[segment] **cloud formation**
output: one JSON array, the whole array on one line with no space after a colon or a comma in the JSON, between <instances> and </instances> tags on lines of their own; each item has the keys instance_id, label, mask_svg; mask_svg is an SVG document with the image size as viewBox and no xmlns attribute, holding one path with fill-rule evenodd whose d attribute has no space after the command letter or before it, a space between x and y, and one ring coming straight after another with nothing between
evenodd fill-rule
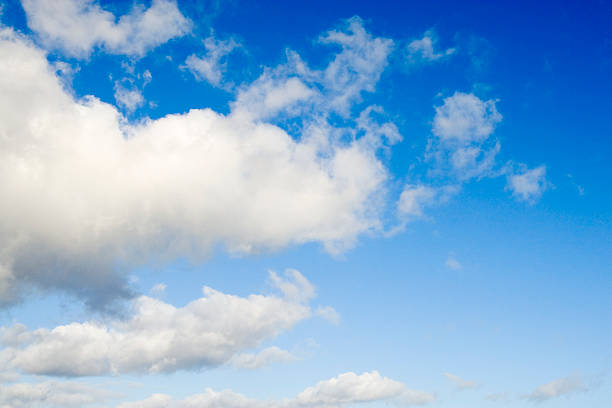
<instances>
[{"instance_id":1,"label":"cloud formation","mask_svg":"<svg viewBox=\"0 0 612 408\"><path fill-rule=\"evenodd\" d=\"M438 39L436 32L432 29L426 31L421 39L416 39L407 44L405 51L405 57L406 63L410 65L427 64L441 60L454 54L456 50L452 47L442 51L436 51L437 47Z\"/></svg>"},{"instance_id":2,"label":"cloud formation","mask_svg":"<svg viewBox=\"0 0 612 408\"><path fill-rule=\"evenodd\" d=\"M175 400L171 396L163 394L156 394L145 400L121 404L118 408L185 408L189 407L208 408L219 407L230 408L340 408L360 403L377 402L393 402L404 406L415 405L423 405L435 401L435 396L430 393L408 389L403 383L381 376L376 370L358 375L352 372L345 373L317 384L306 389L293 398L280 401L265 401L250 399L242 395L229 390L219 392L207 388L204 393L190 396L182 400Z\"/></svg>"},{"instance_id":3,"label":"cloud formation","mask_svg":"<svg viewBox=\"0 0 612 408\"><path fill-rule=\"evenodd\" d=\"M212 86L221 86L222 77L226 69L226 63L222 60L233 51L240 46L234 39L224 40L219 40L211 36L203 41L206 53L203 57L199 57L195 54L188 56L185 62L185 67L194 74L196 79L208 81Z\"/></svg>"},{"instance_id":4,"label":"cloud formation","mask_svg":"<svg viewBox=\"0 0 612 408\"><path fill-rule=\"evenodd\" d=\"M584 391L587 389L583 381L580 377L564 377L539 386L527 396L527 399L536 402L541 402L562 396Z\"/></svg>"},{"instance_id":5,"label":"cloud formation","mask_svg":"<svg viewBox=\"0 0 612 408\"><path fill-rule=\"evenodd\" d=\"M192 301L183 307L177 307L147 296L141 296L132 302L132 315L126 320L113 319L106 323L91 321L69 324L49 329L28 330L23 324L2 329L0 341L5 347L0 354L0 360L5 365L29 374L68 376L85 376L132 373L163 373L217 366L231 361L233 365L250 368L257 368L274 361L286 361L292 357L289 353L274 347L266 349L255 355L239 354L243 351L252 349L314 314L308 304L314 295L314 288L298 271L288 270L283 278L271 272L272 282L283 295L253 295L242 297L226 294L207 287L203 288L203 297Z\"/></svg>"},{"instance_id":6,"label":"cloud formation","mask_svg":"<svg viewBox=\"0 0 612 408\"><path fill-rule=\"evenodd\" d=\"M192 22L181 14L175 0L153 0L150 7L146 8L141 4L136 3L131 12L118 18L112 13L102 8L93 0L55 0L51 2L44 0L21 0L26 13L28 26L33 30L44 45L49 48L58 49L70 56L81 58L87 58L95 48L99 47L110 54L119 54L141 57L148 51L174 38L182 36L191 30Z\"/></svg>"},{"instance_id":7,"label":"cloud formation","mask_svg":"<svg viewBox=\"0 0 612 408\"><path fill-rule=\"evenodd\" d=\"M5 97L0 108L0 131L4 136L0 141L0 195L13 198L0 203L0 216L7 221L0 228L0 305L17 301L25 288L66 291L84 299L90 307L105 309L115 300L133 296L125 280L125 270L137 264L166 262L181 256L200 261L218 243L231 252L246 254L309 242L320 242L332 253L352 246L359 235L380 230L388 172L378 156L378 150L401 139L396 127L377 118L385 113L378 107L367 107L352 118L348 107L360 99L361 92L372 91L386 63L392 42L373 37L365 31L359 19L351 19L342 27L345 31L331 30L320 39L324 43L340 46L339 52L324 71L310 71L295 53L287 64L263 73L260 79L241 89L229 115L223 115L206 108L129 124L116 108L90 96L77 100L65 89L45 58L45 53L20 35L5 27L0 32L0 58L13 61L0 67L0 91ZM302 127L289 134L273 121L292 114L294 108L301 112ZM328 120L332 111L348 114L346 127L333 127ZM328 102L316 108L304 102L310 94ZM323 91L307 84L322 83Z\"/></svg>"}]
</instances>

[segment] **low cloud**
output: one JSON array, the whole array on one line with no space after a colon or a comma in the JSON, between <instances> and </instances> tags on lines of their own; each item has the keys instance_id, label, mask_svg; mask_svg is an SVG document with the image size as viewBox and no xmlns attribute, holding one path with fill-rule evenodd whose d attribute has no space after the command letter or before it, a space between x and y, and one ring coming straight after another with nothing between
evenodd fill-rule
<instances>
[{"instance_id":1,"label":"low cloud","mask_svg":"<svg viewBox=\"0 0 612 408\"><path fill-rule=\"evenodd\" d=\"M182 400L175 400L170 395L156 394L145 400L121 404L118 408L185 408L192 407L211 408L216 407L237 408L340 408L360 403L382 402L395 403L402 406L419 405L427 404L435 401L435 396L431 393L409 389L402 383L380 375L377 371L360 374L349 372L319 383L306 389L293 398L280 401L271 400L265 401L251 399L229 390L218 392L208 388L204 393L190 396Z\"/></svg>"},{"instance_id":2,"label":"low cloud","mask_svg":"<svg viewBox=\"0 0 612 408\"><path fill-rule=\"evenodd\" d=\"M351 248L361 234L381 231L389 174L378 154L381 149L402 139L394 125L384 121L384 113L379 107L366 107L354 115L349 108L360 101L361 93L373 91L392 47L392 41L370 35L357 17L322 35L320 43L336 48L336 55L325 70L310 70L297 54L290 52L287 63L265 71L258 80L241 88L229 114L223 115L206 108L130 124L116 108L91 96L76 100L63 86L41 49L9 28L0 28L0 58L13 61L0 66L0 91L10 103L0 106L0 158L0 195L13 198L0 203L0 217L5 221L0 228L0 306L18 302L27 289L64 291L82 298L92 308L111 311L115 302L134 296L126 279L126 271L136 266L151 263L162 265L179 257L198 262L206 258L214 246L222 246L231 253L246 254L279 249L292 244L319 242L332 254ZM290 134L274 123L299 114L302 126ZM331 125L333 114L347 114L345 128ZM123 100L127 109L142 103L139 96ZM98 7L88 3L87 12L98 13ZM168 2L154 1L151 8L160 7ZM30 0L32 8L40 3Z\"/></svg>"},{"instance_id":3,"label":"low cloud","mask_svg":"<svg viewBox=\"0 0 612 408\"><path fill-rule=\"evenodd\" d=\"M252 295L244 297L226 294L204 286L203 296L182 307L177 307L147 296L141 296L132 302L133 313L126 320L112 319L106 323L95 321L77 322L49 329L29 330L20 324L0 330L0 338L4 348L0 353L0 363L29 374L67 376L87 376L132 373L157 373L213 367L230 362L236 366L256 368L272 362L291 359L289 353L272 346L257 354L241 354L245 351L256 348L264 341L272 338L314 314L309 304L314 295L314 288L299 272L289 269L283 277L271 273L272 281L282 296L270 295Z\"/></svg>"}]
</instances>

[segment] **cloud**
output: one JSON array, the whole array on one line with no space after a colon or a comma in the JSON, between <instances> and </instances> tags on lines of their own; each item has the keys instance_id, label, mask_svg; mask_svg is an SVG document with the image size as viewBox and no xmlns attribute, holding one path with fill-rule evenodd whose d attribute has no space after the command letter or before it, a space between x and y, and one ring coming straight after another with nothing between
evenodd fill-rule
<instances>
[{"instance_id":1,"label":"cloud","mask_svg":"<svg viewBox=\"0 0 612 408\"><path fill-rule=\"evenodd\" d=\"M524 165L520 165L519 171L509 171L507 175L507 188L511 191L513 196L519 200L524 202L533 203L538 200L549 185L546 179L546 168L543 164L533 169L529 169Z\"/></svg>"},{"instance_id":2,"label":"cloud","mask_svg":"<svg viewBox=\"0 0 612 408\"><path fill-rule=\"evenodd\" d=\"M399 214L406 217L414 218L423 217L425 208L434 206L448 201L452 196L458 192L459 186L450 185L439 187L435 187L422 184L406 184L401 194L397 205Z\"/></svg>"},{"instance_id":3,"label":"cloud","mask_svg":"<svg viewBox=\"0 0 612 408\"><path fill-rule=\"evenodd\" d=\"M502 118L496 109L494 100L484 101L472 94L456 92L450 97L445 98L443 104L435 108L436 113L433 120L432 133L434 137L430 141L428 149L428 158L433 158L438 166L437 171L449 177L455 178L462 182L475 178L480 178L486 175L491 175L491 170L495 163L495 159L501 147L500 143L491 137L495 128Z\"/></svg>"},{"instance_id":4,"label":"cloud","mask_svg":"<svg viewBox=\"0 0 612 408\"><path fill-rule=\"evenodd\" d=\"M392 40L373 36L365 30L362 20L358 16L344 21L337 30L330 30L319 37L318 44L340 49L325 68L319 70L311 69L295 51L286 50L287 62L274 68L266 68L260 78L239 90L236 100L232 105L232 111L258 119L273 119L279 117L300 117L305 123L305 128L311 128L311 132L319 132L329 125L326 120L333 114L338 114L345 118L351 118L351 109L361 101L364 92L375 92L380 76L388 64L388 59L394 45ZM368 113L381 111L381 107L369 107ZM399 136L388 134L389 139L400 140Z\"/></svg>"},{"instance_id":5,"label":"cloud","mask_svg":"<svg viewBox=\"0 0 612 408\"><path fill-rule=\"evenodd\" d=\"M433 204L437 194L437 191L431 187L423 185L406 185L401 193L398 205L399 212L410 216L422 216L424 207Z\"/></svg>"},{"instance_id":6,"label":"cloud","mask_svg":"<svg viewBox=\"0 0 612 408\"><path fill-rule=\"evenodd\" d=\"M115 88L114 96L116 101L119 106L123 108L129 113L133 112L138 108L144 105L145 101L141 91L137 88L129 88L124 86L121 82L117 81L115 84Z\"/></svg>"},{"instance_id":7,"label":"cloud","mask_svg":"<svg viewBox=\"0 0 612 408\"><path fill-rule=\"evenodd\" d=\"M526 398L535 402L541 402L562 396L584 391L587 389L583 381L580 377L564 377L539 386L531 393Z\"/></svg>"},{"instance_id":8,"label":"cloud","mask_svg":"<svg viewBox=\"0 0 612 408\"><path fill-rule=\"evenodd\" d=\"M331 323L337 325L340 323L340 316L336 310L332 307L330 306L326 306L324 307L320 307L316 310L316 314Z\"/></svg>"},{"instance_id":9,"label":"cloud","mask_svg":"<svg viewBox=\"0 0 612 408\"><path fill-rule=\"evenodd\" d=\"M203 289L203 297L192 301L183 307L177 307L145 295L133 300L132 307L133 313L125 320L111 319L105 324L97 321L77 322L48 329L27 330L22 324L2 329L2 341L5 346L0 355L3 364L29 374L65 376L87 376L132 373L164 373L218 366L231 361L235 365L251 368L259 367L270 362L289 359L288 353L276 348L268 348L256 355L240 355L243 351L254 348L312 315L312 311L308 303L314 295L311 284L299 272L289 270L283 279L277 276L273 281L284 296L266 295L253 295L242 297L226 294L207 287Z\"/></svg>"},{"instance_id":10,"label":"cloud","mask_svg":"<svg viewBox=\"0 0 612 408\"><path fill-rule=\"evenodd\" d=\"M454 54L456 50L453 48L449 48L440 52L436 52L438 37L435 31L432 29L426 31L421 39L412 40L406 47L405 52L405 60L409 65L428 64L448 57Z\"/></svg>"},{"instance_id":11,"label":"cloud","mask_svg":"<svg viewBox=\"0 0 612 408\"><path fill-rule=\"evenodd\" d=\"M497 124L501 121L502 117L498 112L495 106L495 101L491 100L483 101L473 94L468 94L460 92L455 92L452 96L444 99L443 105L436 107L436 114L434 118L432 131L435 136L439 138L442 143L448 145L463 146L475 142L480 143L487 139L493 132Z\"/></svg>"},{"instance_id":12,"label":"cloud","mask_svg":"<svg viewBox=\"0 0 612 408\"><path fill-rule=\"evenodd\" d=\"M182 400L175 400L168 395L156 394L143 401L120 404L119 408L185 408L189 407L210 408L217 407L236 408L340 408L354 404L380 401L385 402L394 402L404 406L413 405L422 405L433 402L435 398L433 394L421 391L410 390L403 383L381 376L376 370L359 375L351 372L342 374L336 377L319 383L306 389L293 398L280 401L265 401L250 399L242 395L229 390L218 392L207 388L204 393L190 396Z\"/></svg>"},{"instance_id":13,"label":"cloud","mask_svg":"<svg viewBox=\"0 0 612 408\"><path fill-rule=\"evenodd\" d=\"M229 364L237 368L256 369L263 367L276 362L285 362L294 360L297 358L290 352L273 346L264 349L256 354L250 353L244 353L238 354L231 358Z\"/></svg>"},{"instance_id":14,"label":"cloud","mask_svg":"<svg viewBox=\"0 0 612 408\"><path fill-rule=\"evenodd\" d=\"M109 53L136 56L142 56L148 51L174 38L182 36L191 30L192 22L182 15L174 0L153 0L150 7L146 8L141 4L136 4L130 12L118 18L110 12L103 9L93 0L56 0L51 2L44 0L21 0L26 13L28 26L35 32L46 47L60 50L68 55L80 58L87 58L96 46Z\"/></svg>"},{"instance_id":15,"label":"cloud","mask_svg":"<svg viewBox=\"0 0 612 408\"><path fill-rule=\"evenodd\" d=\"M462 269L462 265L461 264L456 258L453 254L450 254L445 263L446 267L452 270L457 271ZM445 376L450 379L450 377L448 377L453 375L451 374L445 373Z\"/></svg>"},{"instance_id":16,"label":"cloud","mask_svg":"<svg viewBox=\"0 0 612 408\"><path fill-rule=\"evenodd\" d=\"M64 87L48 63L44 52L20 35L7 28L0 30L0 58L13 61L0 66L0 91L8 102L0 105L0 132L5 135L0 141L0 195L13 198L0 202L0 216L4 221L0 227L0 304L18 301L25 288L66 291L85 300L90 307L107 310L115 300L132 297L125 271L137 265L168 262L179 257L201 262L218 244L233 253L245 254L278 249L293 244L320 242L332 253L352 247L359 235L379 231L389 174L378 155L379 149L400 139L396 127L384 122L384 111L370 106L345 121L345 127L332 126L329 115L349 102L357 102L361 91L373 90L392 43L373 37L365 31L357 18L345 23L347 32L331 31L321 39L327 44L341 44L341 49L327 68L312 76L295 53L285 66L264 73L260 79L240 91L230 113L226 116L205 108L130 124L115 108L91 96L76 100ZM303 126L290 134L274 123L281 116L290 114L295 107ZM309 93L330 101L315 108L304 100ZM322 81L324 90L312 90L305 81ZM331 85L337 79L343 86Z\"/></svg>"},{"instance_id":17,"label":"cloud","mask_svg":"<svg viewBox=\"0 0 612 408\"><path fill-rule=\"evenodd\" d=\"M478 383L474 381L469 381L462 378L456 375L449 373L444 373L444 375L448 380L452 382L455 387L459 390L463 390L477 387Z\"/></svg>"},{"instance_id":18,"label":"cloud","mask_svg":"<svg viewBox=\"0 0 612 408\"><path fill-rule=\"evenodd\" d=\"M0 407L25 408L35 407L48 408L81 407L89 405L102 403L114 396L114 394L96 387L81 383L65 381L47 381L34 384L28 383L20 383L8 385L0 384Z\"/></svg>"},{"instance_id":19,"label":"cloud","mask_svg":"<svg viewBox=\"0 0 612 408\"><path fill-rule=\"evenodd\" d=\"M185 62L185 67L191 71L198 80L203 80L207 81L212 85L217 87L221 85L223 75L226 69L226 63L222 61L227 55L240 46L233 38L225 41L216 39L212 36L204 39L204 46L207 54L203 57L199 57L194 54L188 56Z\"/></svg>"}]
</instances>

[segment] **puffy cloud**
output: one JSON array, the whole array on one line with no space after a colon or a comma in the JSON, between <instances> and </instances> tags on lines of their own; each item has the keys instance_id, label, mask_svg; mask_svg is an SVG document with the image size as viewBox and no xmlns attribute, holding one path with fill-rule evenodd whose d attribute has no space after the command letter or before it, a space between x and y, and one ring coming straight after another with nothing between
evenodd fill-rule
<instances>
[{"instance_id":1,"label":"puffy cloud","mask_svg":"<svg viewBox=\"0 0 612 408\"><path fill-rule=\"evenodd\" d=\"M456 50L453 48L449 48L443 51L436 52L438 37L436 32L432 29L426 31L421 39L416 39L412 41L406 46L405 53L406 62L411 65L420 64L428 64L437 61L454 54Z\"/></svg>"},{"instance_id":2,"label":"puffy cloud","mask_svg":"<svg viewBox=\"0 0 612 408\"><path fill-rule=\"evenodd\" d=\"M455 92L453 96L445 98L443 105L436 107L436 113L433 123L433 134L446 144L466 145L472 142L482 142L488 138L493 132L496 126L502 119L495 106L495 101L491 100L483 101L473 94L467 94L459 92Z\"/></svg>"},{"instance_id":3,"label":"puffy cloud","mask_svg":"<svg viewBox=\"0 0 612 408\"><path fill-rule=\"evenodd\" d=\"M204 393L190 396L182 400L175 400L167 395L157 394L143 401L120 404L119 408L211 408L215 407L232 408L339 408L355 404L379 401L384 402L394 402L405 406L412 405L421 405L433 402L435 398L434 394L408 389L403 383L381 376L376 370L359 375L351 372L342 374L337 377L324 381L306 389L293 398L280 401L263 401L251 399L229 390L218 392L207 388Z\"/></svg>"},{"instance_id":4,"label":"puffy cloud","mask_svg":"<svg viewBox=\"0 0 612 408\"><path fill-rule=\"evenodd\" d=\"M103 9L93 0L56 0L52 2L45 0L21 0L26 13L28 25L38 36L45 46L61 50L69 55L82 58L87 57L95 47L102 47L107 53L142 56L149 50L162 44L173 38L182 36L191 30L191 22L181 14L174 0L153 0L150 7L146 8L140 4L135 5L131 12L118 18L110 12Z\"/></svg>"},{"instance_id":5,"label":"puffy cloud","mask_svg":"<svg viewBox=\"0 0 612 408\"><path fill-rule=\"evenodd\" d=\"M582 379L578 377L564 377L539 386L531 393L526 397L530 400L537 402L543 402L543 401L578 392L585 391L586 387Z\"/></svg>"},{"instance_id":6,"label":"puffy cloud","mask_svg":"<svg viewBox=\"0 0 612 408\"><path fill-rule=\"evenodd\" d=\"M222 81L222 76L226 69L226 64L221 60L225 57L240 45L235 40L231 39L225 41L216 39L212 36L204 39L204 46L207 54L203 57L199 57L194 54L188 56L185 62L185 67L191 71L197 79L206 81L215 86L220 86Z\"/></svg>"},{"instance_id":7,"label":"puffy cloud","mask_svg":"<svg viewBox=\"0 0 612 408\"><path fill-rule=\"evenodd\" d=\"M307 302L314 296L313 286L298 272L290 269L283 279L275 275L273 281L284 296L267 295L253 295L242 297L222 293L205 286L203 290L204 296L189 303L183 307L177 307L147 296L141 296L133 301L133 314L125 320L113 319L106 323L91 321L29 331L22 324L3 329L2 338L5 347L1 355L4 364L30 374L73 376L84 376L129 373L154 373L217 366L230 361L235 365L252 368L290 357L288 353L276 348L269 348L256 355L238 355L243 351L257 347L263 341L269 339L313 314Z\"/></svg>"},{"instance_id":8,"label":"puffy cloud","mask_svg":"<svg viewBox=\"0 0 612 408\"><path fill-rule=\"evenodd\" d=\"M444 373L444 375L448 380L452 382L455 387L460 390L462 390L476 387L478 386L477 382L473 381L466 380L456 375L449 373Z\"/></svg>"},{"instance_id":9,"label":"puffy cloud","mask_svg":"<svg viewBox=\"0 0 612 408\"><path fill-rule=\"evenodd\" d=\"M264 104L244 97L268 82L266 74L239 94L230 114L224 116L207 108L129 124L114 107L89 96L76 101L64 88L40 49L6 27L0 31L0 58L13 61L0 67L0 135L0 196L13 198L0 202L0 216L4 221L0 227L0 303L16 302L24 287L67 291L85 299L90 307L108 308L113 300L132 296L125 279L126 268L147 262L166 262L181 256L200 261L218 243L233 252L249 253L309 242L321 242L331 253L350 247L360 234L379 230L388 173L377 155L386 138L390 144L400 139L395 126L380 123L380 108L366 108L359 117L351 119L347 127L337 128L328 123L325 115L336 107L341 88L331 87L330 105L302 117L304 125L293 137L276 125L262 121L265 116L249 114L260 105L269 110L286 111L287 105L304 100L308 71L296 56L272 81L285 89L266 87ZM350 94L340 99L355 102L361 90L373 90L391 42L371 37L354 18L347 25L348 33L333 31L323 37L326 43L342 45L342 50L324 71L323 83L341 81ZM302 75L302 79L289 75L289 65Z\"/></svg>"},{"instance_id":10,"label":"puffy cloud","mask_svg":"<svg viewBox=\"0 0 612 408\"><path fill-rule=\"evenodd\" d=\"M28 383L19 383L8 385L4 385L0 384L0 407L7 408L26 408L35 407L48 408L81 407L93 404L98 404L111 398L113 394L96 387L85 384L75 382L57 381L48 381L34 384Z\"/></svg>"},{"instance_id":11,"label":"puffy cloud","mask_svg":"<svg viewBox=\"0 0 612 408\"><path fill-rule=\"evenodd\" d=\"M520 165L521 169L516 172L510 171L507 175L507 187L518 200L525 201L531 203L537 201L548 186L548 182L546 180L546 168L543 164L533 169L529 169L524 165Z\"/></svg>"}]
</instances>

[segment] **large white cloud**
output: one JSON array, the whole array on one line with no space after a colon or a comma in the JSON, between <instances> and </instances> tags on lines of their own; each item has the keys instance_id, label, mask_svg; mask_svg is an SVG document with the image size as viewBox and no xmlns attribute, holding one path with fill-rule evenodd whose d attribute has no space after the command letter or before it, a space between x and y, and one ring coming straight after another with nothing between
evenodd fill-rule
<instances>
[{"instance_id":1,"label":"large white cloud","mask_svg":"<svg viewBox=\"0 0 612 408\"><path fill-rule=\"evenodd\" d=\"M15 301L25 286L66 290L84 297L90 306L105 307L112 298L131 296L122 272L132 264L170 260L180 256L199 259L218 243L235 252L248 253L308 242L321 242L332 252L351 246L360 233L379 230L381 210L388 173L377 155L385 137L392 143L400 139L396 128L390 123L382 124L372 118L381 108L368 107L345 128L333 128L326 119L331 109L345 109L346 103L358 101L362 91L371 91L385 65L391 43L368 35L357 18L346 23L346 32L333 31L322 37L324 42L341 44L341 50L319 77L328 85L329 103L302 116L304 127L290 135L278 126L262 121L266 115L252 114L262 107L261 98L246 98L258 89L275 113L291 111L293 103L308 95L308 70L304 65L279 68L273 82L285 88L268 86L266 73L251 86L244 87L228 116L204 108L131 125L115 108L91 96L77 101L62 85L46 60L44 52L8 28L0 31L0 60L11 61L0 66L0 196L12 198L0 202L0 252L0 303ZM341 80L345 88L330 84Z\"/></svg>"},{"instance_id":2,"label":"large white cloud","mask_svg":"<svg viewBox=\"0 0 612 408\"><path fill-rule=\"evenodd\" d=\"M182 400L177 400L168 395L162 394L156 394L145 400L141 401L121 404L118 408L228 408L339 408L360 403L374 402L378 401L395 403L401 406L422 405L435 401L435 396L431 393L409 389L402 383L380 375L376 370L359 375L349 372L319 383L306 389L293 398L275 401L264 401L251 399L229 390L219 392L207 388L204 393L190 396Z\"/></svg>"},{"instance_id":3,"label":"large white cloud","mask_svg":"<svg viewBox=\"0 0 612 408\"><path fill-rule=\"evenodd\" d=\"M29 374L80 376L134 373L155 373L217 366L229 362L235 366L256 368L271 362L291 359L291 354L275 347L265 349L257 355L240 353L255 348L263 341L270 339L314 314L308 304L314 295L314 288L298 271L288 270L283 278L271 272L272 282L283 295L253 295L242 297L222 293L205 286L203 290L204 296L180 308L150 297L142 296L132 301L133 314L125 320L111 319L107 322L90 321L59 326L52 329L28 330L23 324L2 329L0 341L4 346L0 358L2 364Z\"/></svg>"},{"instance_id":4,"label":"large white cloud","mask_svg":"<svg viewBox=\"0 0 612 408\"><path fill-rule=\"evenodd\" d=\"M113 13L103 9L93 0L21 0L26 13L28 25L38 36L45 46L62 50L66 54L77 57L87 57L95 47L100 47L112 54L122 54L134 56L142 56L149 50L158 46L173 38L186 34L191 28L191 21L183 16L178 8L175 0L153 0L151 6L147 8L140 4L136 4L130 13L117 18Z\"/></svg>"}]
</instances>

